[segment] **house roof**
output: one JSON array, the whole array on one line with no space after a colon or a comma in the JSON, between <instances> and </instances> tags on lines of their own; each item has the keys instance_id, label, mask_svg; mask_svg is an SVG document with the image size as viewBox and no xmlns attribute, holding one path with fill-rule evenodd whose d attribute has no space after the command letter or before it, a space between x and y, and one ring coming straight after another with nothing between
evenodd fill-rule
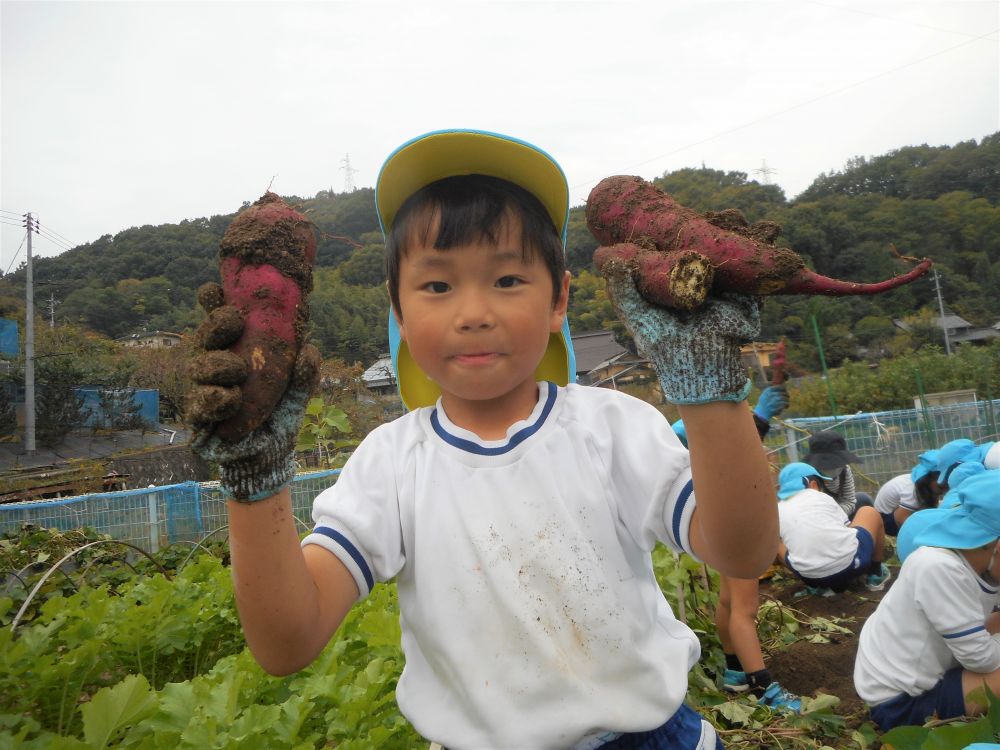
<instances>
[{"instance_id":1,"label":"house roof","mask_svg":"<svg viewBox=\"0 0 1000 750\"><path fill-rule=\"evenodd\" d=\"M573 348L576 359L576 373L585 373L590 372L608 361L628 353L626 349L616 342L612 331L607 330L572 335Z\"/></svg>"},{"instance_id":2,"label":"house roof","mask_svg":"<svg viewBox=\"0 0 1000 750\"><path fill-rule=\"evenodd\" d=\"M933 324L939 327L946 328L950 331L956 331L973 328L972 324L967 321L958 315L952 313L948 313L942 317L935 315L932 319ZM893 321L896 326L907 331L911 330L911 325L902 319L897 319Z\"/></svg>"},{"instance_id":3,"label":"house roof","mask_svg":"<svg viewBox=\"0 0 1000 750\"><path fill-rule=\"evenodd\" d=\"M391 357L388 353L381 356L371 365L366 369L362 375L362 379L367 387L375 387L391 385L395 385L395 379L392 367Z\"/></svg>"}]
</instances>

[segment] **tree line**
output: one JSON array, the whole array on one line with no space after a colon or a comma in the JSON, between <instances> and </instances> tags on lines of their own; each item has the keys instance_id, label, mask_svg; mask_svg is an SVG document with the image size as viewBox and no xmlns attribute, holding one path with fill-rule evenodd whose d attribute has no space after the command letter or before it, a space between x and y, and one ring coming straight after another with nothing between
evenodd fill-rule
<instances>
[{"instance_id":1,"label":"tree line","mask_svg":"<svg viewBox=\"0 0 1000 750\"><path fill-rule=\"evenodd\" d=\"M892 253L933 258L947 307L975 325L988 326L1000 319L1000 132L980 139L947 146L908 146L877 157L852 159L842 170L820 175L802 194L790 201L780 187L749 179L746 173L705 168L688 168L666 173L654 181L684 205L699 211L738 208L750 222L767 219L783 225L778 244L793 248L819 273L849 280L874 282L902 272L908 267ZM155 226L133 227L33 263L37 297L56 298L55 324L108 340L147 330L192 331L203 317L195 302L195 291L201 283L219 278L215 259L220 238L240 207L232 213ZM314 292L310 300L313 337L325 357L366 366L387 349L387 298L382 263L383 246L371 188L344 193L321 191L311 198L290 196L285 199L313 220L319 236ZM820 368L820 343L828 366L899 356L940 341L940 330L933 325L938 303L932 279L926 277L892 292L872 297L826 298L796 296L766 298L761 340L787 339L791 364L802 374ZM572 207L568 229L567 260L574 277L569 315L572 331L580 333L618 326L590 259L597 244L586 228L583 206ZM0 317L23 318L24 266L0 279ZM897 319L909 320L909 332L893 324ZM52 360L74 359L69 352Z\"/></svg>"}]
</instances>

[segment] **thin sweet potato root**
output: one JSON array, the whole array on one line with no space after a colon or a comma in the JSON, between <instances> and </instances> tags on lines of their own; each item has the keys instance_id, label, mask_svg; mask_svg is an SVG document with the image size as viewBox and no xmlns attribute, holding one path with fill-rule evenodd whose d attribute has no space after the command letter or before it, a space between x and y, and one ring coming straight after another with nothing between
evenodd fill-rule
<instances>
[{"instance_id":1,"label":"thin sweet potato root","mask_svg":"<svg viewBox=\"0 0 1000 750\"><path fill-rule=\"evenodd\" d=\"M772 222L762 222L749 226L738 211L728 210L703 216L679 204L654 185L636 176L616 176L603 179L591 192L587 202L586 216L589 229L603 245L594 253L595 264L600 272L607 263L627 264L643 297L657 305L691 311L703 303L710 290L758 295L779 294L820 294L832 296L874 294L892 289L922 276L933 265L929 259L919 260L908 273L877 283L845 282L811 272L796 252L772 245L780 228Z\"/></svg>"},{"instance_id":2,"label":"thin sweet potato root","mask_svg":"<svg viewBox=\"0 0 1000 750\"><path fill-rule=\"evenodd\" d=\"M303 343L309 316L307 298L312 289L312 269L316 253L316 236L312 224L273 193L268 192L233 220L220 243L221 300L214 284L198 295L211 316L232 317L236 326L242 321L242 334L229 349L246 361L246 377L240 385L241 395L239 407L234 415L216 424L215 435L234 443L261 425L271 413L285 391L299 351ZM208 371L211 358L204 358L199 364ZM216 326L215 332L225 339L224 326ZM188 412L193 421L198 421L199 414ZM197 381L201 379L195 370L191 377Z\"/></svg>"}]
</instances>

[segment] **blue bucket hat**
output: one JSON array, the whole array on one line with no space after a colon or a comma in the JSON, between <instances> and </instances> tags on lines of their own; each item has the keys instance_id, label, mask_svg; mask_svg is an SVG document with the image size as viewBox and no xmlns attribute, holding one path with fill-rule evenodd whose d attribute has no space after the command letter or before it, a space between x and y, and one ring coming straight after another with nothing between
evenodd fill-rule
<instances>
[{"instance_id":1,"label":"blue bucket hat","mask_svg":"<svg viewBox=\"0 0 1000 750\"><path fill-rule=\"evenodd\" d=\"M939 475L938 481L941 485L948 483L949 474L958 464L965 460L976 448L975 443L969 439L964 438L951 441L940 447L938 453L937 471Z\"/></svg>"},{"instance_id":2,"label":"blue bucket hat","mask_svg":"<svg viewBox=\"0 0 1000 750\"><path fill-rule=\"evenodd\" d=\"M917 546L934 546L952 549L972 549L1000 539L1000 471L984 471L965 480L954 492L953 502L959 503L959 507L948 509L937 518L915 537L914 542Z\"/></svg>"},{"instance_id":3,"label":"blue bucket hat","mask_svg":"<svg viewBox=\"0 0 1000 750\"><path fill-rule=\"evenodd\" d=\"M911 471L911 479L914 483L918 482L928 474L937 471L937 464L939 453L938 449L933 449L924 452L918 456L918 462Z\"/></svg>"},{"instance_id":4,"label":"blue bucket hat","mask_svg":"<svg viewBox=\"0 0 1000 750\"><path fill-rule=\"evenodd\" d=\"M778 475L779 486L777 494L779 500L784 500L808 487L808 479L815 477L829 481L831 478L822 474L810 464L801 462L787 464Z\"/></svg>"},{"instance_id":5,"label":"blue bucket hat","mask_svg":"<svg viewBox=\"0 0 1000 750\"><path fill-rule=\"evenodd\" d=\"M916 538L931 525L958 506L946 505L943 500L939 508L930 508L918 511L906 518L900 527L896 539L896 552L901 562L920 546L916 542Z\"/></svg>"},{"instance_id":6,"label":"blue bucket hat","mask_svg":"<svg viewBox=\"0 0 1000 750\"><path fill-rule=\"evenodd\" d=\"M977 461L967 461L961 463L953 469L949 476L948 483L949 491L946 496L955 493L963 482L987 470L983 464Z\"/></svg>"},{"instance_id":7,"label":"blue bucket hat","mask_svg":"<svg viewBox=\"0 0 1000 750\"><path fill-rule=\"evenodd\" d=\"M515 184L537 197L553 221L565 249L569 211L569 191L564 172L550 155L533 145L509 136L482 130L459 129L435 131L416 137L396 149L385 161L377 179L375 193L376 209L383 234L388 234L399 209L412 194L438 180L459 175L480 174L500 178ZM401 339L398 325L390 308L389 319L389 340L391 357L401 398L408 410L433 405L441 394L439 389L410 357L406 342ZM551 334L548 347L535 373L537 380L548 380L562 386L576 380L576 366L567 316L560 332Z\"/></svg>"}]
</instances>

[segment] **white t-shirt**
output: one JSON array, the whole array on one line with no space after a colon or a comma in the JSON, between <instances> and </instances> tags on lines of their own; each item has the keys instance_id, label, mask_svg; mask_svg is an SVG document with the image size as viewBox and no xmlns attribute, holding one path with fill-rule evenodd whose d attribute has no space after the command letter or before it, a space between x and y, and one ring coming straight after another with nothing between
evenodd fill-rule
<instances>
[{"instance_id":1,"label":"white t-shirt","mask_svg":"<svg viewBox=\"0 0 1000 750\"><path fill-rule=\"evenodd\" d=\"M778 501L779 529L781 539L787 550L786 556L794 570L808 578L817 579L840 573L850 566L858 548L858 542L855 530L848 526L848 517L834 498L823 492L809 488L800 491L784 500Z\"/></svg>"},{"instance_id":2,"label":"white t-shirt","mask_svg":"<svg viewBox=\"0 0 1000 750\"><path fill-rule=\"evenodd\" d=\"M874 506L877 511L884 514L894 513L896 509L900 507L915 512L924 508L916 496L915 485L910 474L901 474L887 481L879 490L874 501Z\"/></svg>"},{"instance_id":3,"label":"white t-shirt","mask_svg":"<svg viewBox=\"0 0 1000 750\"><path fill-rule=\"evenodd\" d=\"M932 688L949 669L959 666L974 672L987 673L1000 667L1000 640L986 631L984 623L997 597L997 587L987 585L958 552L935 547L920 547L906 558L897 579L862 628L854 671L854 684L858 695L873 706L903 694L917 696Z\"/></svg>"},{"instance_id":4,"label":"white t-shirt","mask_svg":"<svg viewBox=\"0 0 1000 750\"><path fill-rule=\"evenodd\" d=\"M401 710L421 735L451 748L567 748L607 731L627 732L653 729L671 717L685 698L688 672L701 655L695 633L675 618L653 575L650 553L658 540L676 550L690 552L688 529L694 507L688 455L664 417L649 404L613 390L572 385L560 388L540 382L538 403L529 418L510 427L506 440L486 441L450 422L440 405L419 409L371 432L348 461L337 483L316 497L313 513L316 528L302 544L320 544L338 557L352 573L363 598L377 581L397 580L406 664L395 693Z\"/></svg>"}]
</instances>

